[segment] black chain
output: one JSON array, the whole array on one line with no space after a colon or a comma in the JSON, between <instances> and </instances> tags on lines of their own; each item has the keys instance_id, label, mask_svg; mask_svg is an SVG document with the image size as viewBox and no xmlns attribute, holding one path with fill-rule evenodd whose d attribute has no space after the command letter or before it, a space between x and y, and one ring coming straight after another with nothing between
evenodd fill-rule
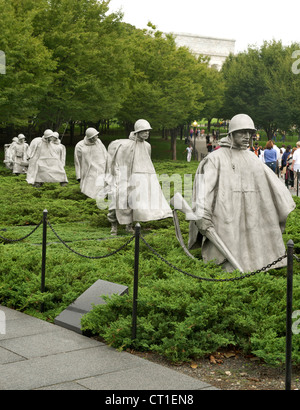
<instances>
[{"instance_id":1,"label":"black chain","mask_svg":"<svg viewBox=\"0 0 300 410\"><path fill-rule=\"evenodd\" d=\"M197 276L187 272L177 267L167 260L151 247L143 237L141 234L140 236L145 245L160 259L169 266L178 271L184 274L199 280L207 281L212 282L227 282L239 280L253 276L270 268L275 265L282 260L287 257L286 253L273 262L269 264L264 267L253 272L236 277L223 279L206 278Z\"/></svg>"},{"instance_id":2,"label":"black chain","mask_svg":"<svg viewBox=\"0 0 300 410\"><path fill-rule=\"evenodd\" d=\"M4 237L0 235L0 238L6 242L18 242L23 240L27 238L31 235L39 228L42 223L42 220L30 233L19 239L9 239Z\"/></svg>"},{"instance_id":3,"label":"black chain","mask_svg":"<svg viewBox=\"0 0 300 410\"><path fill-rule=\"evenodd\" d=\"M280 257L276 260L262 268L257 270L237 277L222 279L206 278L197 276L183 270L177 267L167 260L162 256L146 241L144 237L140 233L140 237L146 246L160 259L169 266L174 269L186 275L194 278L200 280L212 282L226 282L239 280L250 277L267 270L274 266L283 259L287 257L286 253ZM69 246L56 232L49 221L46 221L52 231L62 244L66 247L72 252L82 257L90 259L100 259L108 257L116 254L123 249L132 242L136 235L134 235L124 244L116 250L102 256L90 256L84 255L76 251ZM4 237L0 235L0 238L6 242L18 242L23 240L27 238L35 232L39 228L43 221L41 221L30 233L21 238L17 239L9 239ZM294 254L293 256L297 262L300 262L300 258ZM226 261L226 259L220 264L220 265Z\"/></svg>"},{"instance_id":4,"label":"black chain","mask_svg":"<svg viewBox=\"0 0 300 410\"><path fill-rule=\"evenodd\" d=\"M113 255L117 253L126 247L135 237L135 235L134 235L124 244L121 247L114 251L105 255L101 256L89 256L81 254L78 252L74 250L68 245L66 243L63 239L61 239L52 226L48 220L47 223L51 229L52 231L62 244L66 247L72 252L82 257L84 257L90 259L100 259L108 257Z\"/></svg>"}]
</instances>

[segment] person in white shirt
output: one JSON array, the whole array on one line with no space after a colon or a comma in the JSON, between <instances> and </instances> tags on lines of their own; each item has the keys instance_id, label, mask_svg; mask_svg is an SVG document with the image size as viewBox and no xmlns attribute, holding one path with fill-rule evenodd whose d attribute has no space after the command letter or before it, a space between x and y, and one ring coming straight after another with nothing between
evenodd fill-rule
<instances>
[{"instance_id":1,"label":"person in white shirt","mask_svg":"<svg viewBox=\"0 0 300 410\"><path fill-rule=\"evenodd\" d=\"M280 148L275 144L273 144L273 148L274 148L277 154L276 169L276 173L279 177L280 160L281 160Z\"/></svg>"},{"instance_id":2,"label":"person in white shirt","mask_svg":"<svg viewBox=\"0 0 300 410\"><path fill-rule=\"evenodd\" d=\"M192 153L193 149L191 144L190 143L189 147L186 148L187 154L187 162L190 162L191 161Z\"/></svg>"},{"instance_id":3,"label":"person in white shirt","mask_svg":"<svg viewBox=\"0 0 300 410\"><path fill-rule=\"evenodd\" d=\"M297 172L298 169L300 172L300 142L299 140L296 144L297 149L295 151L293 155L292 168L293 171L296 172Z\"/></svg>"}]
</instances>

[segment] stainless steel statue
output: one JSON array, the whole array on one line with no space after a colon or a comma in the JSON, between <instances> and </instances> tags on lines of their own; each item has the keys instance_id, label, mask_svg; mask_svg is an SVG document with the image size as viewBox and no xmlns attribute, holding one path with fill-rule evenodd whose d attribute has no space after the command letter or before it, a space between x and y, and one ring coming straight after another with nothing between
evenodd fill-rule
<instances>
[{"instance_id":1,"label":"stainless steel statue","mask_svg":"<svg viewBox=\"0 0 300 410\"><path fill-rule=\"evenodd\" d=\"M134 124L134 131L130 134L129 139L125 139L117 140L111 143L108 148L109 160L109 165L108 169L110 178L109 185L109 193L112 200L109 208L108 219L112 225L111 234L116 235L118 224L125 225L128 232L132 232L132 224L134 221L141 222L164 219L172 216L172 211L162 192L151 158L151 145L145 140L149 137L149 133L152 128L147 120L141 119Z\"/></svg>"},{"instance_id":2,"label":"stainless steel statue","mask_svg":"<svg viewBox=\"0 0 300 410\"><path fill-rule=\"evenodd\" d=\"M64 168L66 164L66 147L62 144L60 139L59 138L59 133L57 132L53 132L53 136L52 136L51 140L53 144L53 148L55 151L63 166Z\"/></svg>"},{"instance_id":3,"label":"stainless steel statue","mask_svg":"<svg viewBox=\"0 0 300 410\"><path fill-rule=\"evenodd\" d=\"M104 145L98 137L99 133L95 128L87 128L84 139L76 144L74 154L74 158L76 174L76 178L80 183L81 192L91 198L96 199L99 190L103 187L106 171L108 154Z\"/></svg>"},{"instance_id":4,"label":"stainless steel statue","mask_svg":"<svg viewBox=\"0 0 300 410\"><path fill-rule=\"evenodd\" d=\"M13 169L12 153L12 149L15 144L17 143L18 139L18 137L15 137L11 140L13 141L9 144L5 144L4 147L4 161L3 161L6 167L7 168L11 170Z\"/></svg>"},{"instance_id":5,"label":"stainless steel statue","mask_svg":"<svg viewBox=\"0 0 300 410\"><path fill-rule=\"evenodd\" d=\"M201 161L207 154L207 148L206 137L204 133L204 130L201 130L201 133L196 135L197 136L193 136L192 140L192 144L193 148L195 151L194 153L196 156L197 161Z\"/></svg>"},{"instance_id":6,"label":"stainless steel statue","mask_svg":"<svg viewBox=\"0 0 300 410\"><path fill-rule=\"evenodd\" d=\"M26 181L36 187L40 187L46 182L55 183L59 183L63 186L67 185L68 181L61 155L61 149L58 149L58 144L52 142L57 138L51 129L47 129L44 133L43 137L38 137L32 140L28 150L29 164Z\"/></svg>"},{"instance_id":7,"label":"stainless steel statue","mask_svg":"<svg viewBox=\"0 0 300 410\"><path fill-rule=\"evenodd\" d=\"M13 166L12 170L13 174L17 175L21 174L25 174L27 173L28 165L28 145L25 141L25 137L23 134L19 134L17 138L17 140L10 148L10 156Z\"/></svg>"},{"instance_id":8,"label":"stainless steel statue","mask_svg":"<svg viewBox=\"0 0 300 410\"><path fill-rule=\"evenodd\" d=\"M250 138L255 129L252 119L247 114L238 114L231 119L227 137L220 140L220 148L209 154L200 163L195 176L192 212L187 218L190 222L189 239L189 249L202 247L202 256L205 261L214 261L218 264L223 263L224 270L231 271L238 268L241 272L251 272L259 269L277 260L285 254L285 247L283 242L282 235L288 215L295 208L295 204L289 192L279 178L248 149ZM286 266L286 258L272 267Z\"/></svg>"}]
</instances>

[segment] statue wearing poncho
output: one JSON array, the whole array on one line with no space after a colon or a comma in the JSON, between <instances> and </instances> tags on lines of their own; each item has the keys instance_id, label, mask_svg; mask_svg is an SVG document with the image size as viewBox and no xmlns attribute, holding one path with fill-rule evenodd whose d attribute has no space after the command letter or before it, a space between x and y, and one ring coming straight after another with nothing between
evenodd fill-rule
<instances>
[{"instance_id":1,"label":"statue wearing poncho","mask_svg":"<svg viewBox=\"0 0 300 410\"><path fill-rule=\"evenodd\" d=\"M116 223L127 225L127 231L132 231L131 225L133 221L143 222L162 219L172 217L172 211L163 194L151 158L151 147L149 143L145 141L149 136L150 124L145 120L138 120L135 124L135 131L130 134L129 139L119 140L112 142L108 148L109 157L110 187L109 195L112 200L109 209L108 219L112 224L112 234L116 233Z\"/></svg>"},{"instance_id":2,"label":"statue wearing poncho","mask_svg":"<svg viewBox=\"0 0 300 410\"><path fill-rule=\"evenodd\" d=\"M98 137L99 133L95 128L87 128L84 139L76 144L74 152L74 159L76 174L76 178L80 183L81 192L92 199L96 199L99 192L102 188L104 184L108 156L106 148Z\"/></svg>"},{"instance_id":3,"label":"statue wearing poncho","mask_svg":"<svg viewBox=\"0 0 300 410\"><path fill-rule=\"evenodd\" d=\"M239 114L230 121L229 135L220 141L221 148L208 155L199 165L195 178L193 193L193 212L200 216L196 226L195 221L190 221L189 244L189 250L202 246L202 256L205 261L213 260L217 263L223 263L224 255L205 236L205 232L209 227L213 227L245 272L255 271L273 262L285 254L285 247L283 242L282 235L288 215L295 208L295 204L288 190L275 174L252 153L247 148L251 134L254 132L254 124L250 117L244 114ZM226 271L233 271L232 267L227 261L223 266ZM284 259L273 267L286 266L286 259Z\"/></svg>"},{"instance_id":4,"label":"statue wearing poncho","mask_svg":"<svg viewBox=\"0 0 300 410\"><path fill-rule=\"evenodd\" d=\"M13 163L13 171L12 169L13 174L17 175L21 174L25 174L27 173L28 163L27 159L28 155L28 145L25 141L25 137L23 134L19 134L16 143L12 145L11 150L11 159Z\"/></svg>"},{"instance_id":5,"label":"statue wearing poncho","mask_svg":"<svg viewBox=\"0 0 300 410\"><path fill-rule=\"evenodd\" d=\"M57 182L65 186L68 182L67 176L59 154L55 146L52 142L52 138L55 137L52 130L46 129L42 138L38 137L32 140L28 150L29 164L26 181L35 186L39 186L46 182L54 183Z\"/></svg>"}]
</instances>

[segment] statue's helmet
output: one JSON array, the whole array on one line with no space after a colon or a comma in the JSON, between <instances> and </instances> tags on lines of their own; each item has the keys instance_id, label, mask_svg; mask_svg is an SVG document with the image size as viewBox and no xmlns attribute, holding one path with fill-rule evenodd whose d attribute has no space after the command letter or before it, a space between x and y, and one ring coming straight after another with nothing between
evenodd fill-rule
<instances>
[{"instance_id":1,"label":"statue's helmet","mask_svg":"<svg viewBox=\"0 0 300 410\"><path fill-rule=\"evenodd\" d=\"M150 131L152 129L149 122L148 121L143 119L138 119L140 120L137 120L134 126L134 133L136 133L144 131Z\"/></svg>"},{"instance_id":2,"label":"statue's helmet","mask_svg":"<svg viewBox=\"0 0 300 410\"><path fill-rule=\"evenodd\" d=\"M53 132L53 136L58 139L59 137L59 133L57 132Z\"/></svg>"},{"instance_id":3,"label":"statue's helmet","mask_svg":"<svg viewBox=\"0 0 300 410\"><path fill-rule=\"evenodd\" d=\"M93 138L94 137L98 135L99 133L99 131L98 131L94 128L91 127L87 129L85 135L87 139Z\"/></svg>"},{"instance_id":4,"label":"statue's helmet","mask_svg":"<svg viewBox=\"0 0 300 410\"><path fill-rule=\"evenodd\" d=\"M19 134L18 136L18 140L23 140L24 138L24 141L26 137L22 134Z\"/></svg>"},{"instance_id":5,"label":"statue's helmet","mask_svg":"<svg viewBox=\"0 0 300 410\"><path fill-rule=\"evenodd\" d=\"M44 133L43 137L45 138L49 138L54 136L53 131L50 129L46 129L44 132Z\"/></svg>"},{"instance_id":6,"label":"statue's helmet","mask_svg":"<svg viewBox=\"0 0 300 410\"><path fill-rule=\"evenodd\" d=\"M240 130L246 130L244 129L250 130L254 132L256 131L253 120L252 121L251 117L246 114L236 114L230 121L228 132L229 135L233 132Z\"/></svg>"}]
</instances>

